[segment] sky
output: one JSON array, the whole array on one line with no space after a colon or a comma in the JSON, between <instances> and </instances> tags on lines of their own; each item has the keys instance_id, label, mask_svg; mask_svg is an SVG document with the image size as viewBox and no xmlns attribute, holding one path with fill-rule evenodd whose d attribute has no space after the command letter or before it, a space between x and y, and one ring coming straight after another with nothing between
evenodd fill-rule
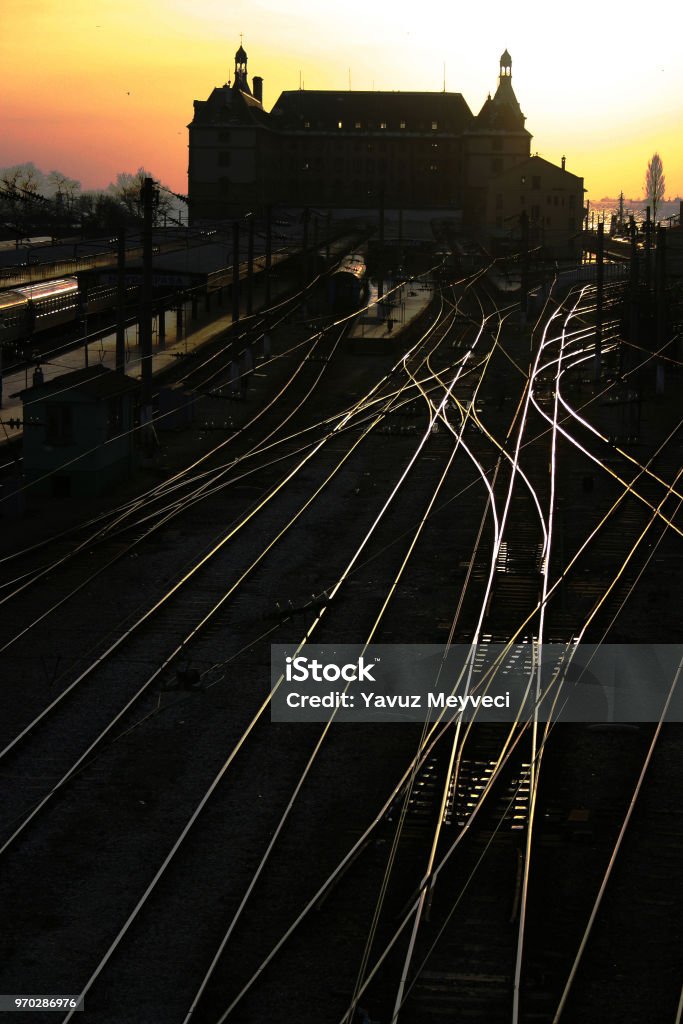
<instances>
[{"instance_id":1,"label":"sky","mask_svg":"<svg viewBox=\"0 0 683 1024\"><path fill-rule=\"evenodd\" d=\"M55 0L0 0L0 61L4 74L0 129L0 167L30 161L46 172L56 168L89 188L103 188L121 172L143 167L177 192L187 191L187 125L193 117L192 103L231 78L241 32L248 57L248 73L264 77L264 105L270 110L282 90L299 88L300 75L306 89L346 89L379 89L440 91L445 78L447 91L460 92L475 114L496 86L501 52L507 48L512 56L512 83L533 137L530 150L556 163L566 154L568 170L582 177L592 201L623 192L628 199L642 197L646 163L656 150L663 158L667 198L683 194L683 63L679 58L681 20L678 2L658 0L655 18L649 19L642 5L602 0L572 8L536 0L459 4L449 0L376 0L364 5L336 0Z\"/></svg>"}]
</instances>

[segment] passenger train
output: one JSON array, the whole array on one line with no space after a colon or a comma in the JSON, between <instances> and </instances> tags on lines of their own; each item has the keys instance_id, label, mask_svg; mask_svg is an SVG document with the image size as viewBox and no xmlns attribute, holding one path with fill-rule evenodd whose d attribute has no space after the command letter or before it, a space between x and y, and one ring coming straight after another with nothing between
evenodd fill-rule
<instances>
[{"instance_id":1,"label":"passenger train","mask_svg":"<svg viewBox=\"0 0 683 1024\"><path fill-rule=\"evenodd\" d=\"M349 255L342 259L339 265L330 276L328 283L328 297L331 308L336 311L341 311L359 305L367 286L366 276L366 265L364 256L359 253Z\"/></svg>"},{"instance_id":2,"label":"passenger train","mask_svg":"<svg viewBox=\"0 0 683 1024\"><path fill-rule=\"evenodd\" d=\"M95 285L85 290L80 289L77 277L66 277L0 292L0 345L19 344L28 340L35 334L75 320L88 314L94 314L115 306L117 301L117 287L107 285ZM138 289L127 288L127 294Z\"/></svg>"}]
</instances>

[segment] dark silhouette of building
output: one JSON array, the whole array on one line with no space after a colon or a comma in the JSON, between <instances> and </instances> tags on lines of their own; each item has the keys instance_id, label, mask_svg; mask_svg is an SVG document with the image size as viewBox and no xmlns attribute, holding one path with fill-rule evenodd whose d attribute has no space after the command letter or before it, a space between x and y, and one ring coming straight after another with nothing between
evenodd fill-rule
<instances>
[{"instance_id":1,"label":"dark silhouette of building","mask_svg":"<svg viewBox=\"0 0 683 1024\"><path fill-rule=\"evenodd\" d=\"M189 213L193 222L233 217L249 210L259 213L268 203L299 206L311 205L337 209L376 208L381 201L394 208L462 211L466 223L477 224L485 214L489 182L496 174L529 157L531 137L511 84L511 58L507 50L501 55L498 87L475 116L460 93L436 92L295 90L283 92L269 113L263 107L263 79L255 76L249 88L246 52L241 45L235 56L234 81L214 89L207 101L194 101L194 116L189 128Z\"/></svg>"}]
</instances>

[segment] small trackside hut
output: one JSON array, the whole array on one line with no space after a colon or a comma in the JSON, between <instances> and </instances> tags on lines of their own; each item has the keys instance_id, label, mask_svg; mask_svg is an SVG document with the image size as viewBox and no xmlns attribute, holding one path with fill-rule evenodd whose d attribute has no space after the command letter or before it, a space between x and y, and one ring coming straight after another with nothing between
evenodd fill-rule
<instances>
[{"instance_id":1,"label":"small trackside hut","mask_svg":"<svg viewBox=\"0 0 683 1024\"><path fill-rule=\"evenodd\" d=\"M57 497L83 496L102 493L131 474L135 463L135 411L139 388L138 381L100 365L96 365L39 382L21 392L23 407L23 437L24 469L27 482L33 484L35 491Z\"/></svg>"}]
</instances>

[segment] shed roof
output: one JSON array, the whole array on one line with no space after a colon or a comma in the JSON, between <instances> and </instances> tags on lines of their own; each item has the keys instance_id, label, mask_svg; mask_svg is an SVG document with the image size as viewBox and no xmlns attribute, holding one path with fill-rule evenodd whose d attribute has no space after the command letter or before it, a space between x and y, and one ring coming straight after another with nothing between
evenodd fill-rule
<instances>
[{"instance_id":1,"label":"shed roof","mask_svg":"<svg viewBox=\"0 0 683 1024\"><path fill-rule=\"evenodd\" d=\"M134 391L139 388L139 382L133 378L99 364L91 367L87 367L55 377L41 384L22 390L19 397L25 402L60 396L67 401L69 391L81 399L84 397L95 402Z\"/></svg>"}]
</instances>

